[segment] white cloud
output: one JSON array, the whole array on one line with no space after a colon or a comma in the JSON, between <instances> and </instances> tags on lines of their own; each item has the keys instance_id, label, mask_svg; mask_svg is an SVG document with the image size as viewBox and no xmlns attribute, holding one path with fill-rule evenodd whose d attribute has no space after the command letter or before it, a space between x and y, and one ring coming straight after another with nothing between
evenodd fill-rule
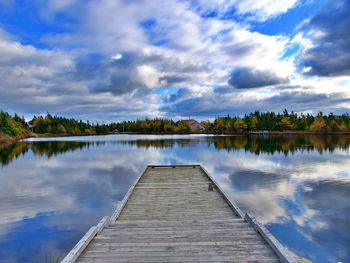
<instances>
[{"instance_id":1,"label":"white cloud","mask_svg":"<svg viewBox=\"0 0 350 263\"><path fill-rule=\"evenodd\" d=\"M271 0L258 1L252 0L243 1L235 0L234 2L239 14L253 13L253 18L258 20L263 21L280 14L287 12L287 10L293 7L297 4L298 0L283 0L279 1Z\"/></svg>"},{"instance_id":2,"label":"white cloud","mask_svg":"<svg viewBox=\"0 0 350 263\"><path fill-rule=\"evenodd\" d=\"M298 4L299 0L283 0L279 1L269 0L260 0L262 1L248 0L243 1L237 0L231 0L227 1L223 0L201 0L196 2L196 6L202 13L207 14L211 12L217 12L219 16L224 16L228 12L235 11L236 15L247 15L249 19L253 20L264 21L271 18L288 11L288 9L292 8Z\"/></svg>"},{"instance_id":3,"label":"white cloud","mask_svg":"<svg viewBox=\"0 0 350 263\"><path fill-rule=\"evenodd\" d=\"M346 86L336 84L345 79L303 77L297 70L295 66L297 55L287 58L283 57L285 51L293 45L299 45L301 50L311 47L312 42L301 34L291 38L282 35L272 36L250 31L249 19L264 19L280 14L299 3L293 0L279 1L206 1L194 2L170 0L165 3L161 1L119 1L104 0L100 1L53 1L46 5L35 4L48 25L58 23L63 16L68 22L62 24L63 32L54 32L42 35L41 42L47 44L52 49L41 49L15 41L7 32L0 31L1 74L0 89L5 95L2 101L7 109L14 111L21 108L23 113L53 112L94 118L101 114L107 119L105 111L118 112L121 116L133 118L137 116L155 116L165 102L161 102L162 95L152 92L156 87L164 89L168 87L185 88L191 92L186 93L182 99L201 98L200 102L213 112L206 111L208 117L219 114L223 109L227 110L238 101L242 111L251 109L245 106L254 101L260 101L260 110L282 110L276 103L273 108L263 102L267 99L279 94L278 90L257 90L253 92L241 92L232 89L231 93L236 95L230 98L216 97L224 103L219 104L211 97L216 86L226 87L232 71L239 67L248 67L257 72L272 72L277 78L286 79L291 76L290 92L294 87L313 89L314 93L329 94L332 88L334 93L347 93ZM241 15L248 14L248 19L242 23L231 19L223 19L224 14L233 8ZM217 15L205 16L210 11L215 11ZM89 58L90 54L98 54L99 58ZM349 107L345 101L338 107ZM236 106L231 108L231 112L237 110ZM303 110L311 110L305 105ZM181 115L181 112L171 114Z\"/></svg>"}]
</instances>

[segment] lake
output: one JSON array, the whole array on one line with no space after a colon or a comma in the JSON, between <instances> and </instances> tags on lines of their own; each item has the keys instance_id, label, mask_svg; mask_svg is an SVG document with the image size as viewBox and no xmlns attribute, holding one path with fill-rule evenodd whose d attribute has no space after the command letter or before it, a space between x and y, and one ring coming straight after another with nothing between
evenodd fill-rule
<instances>
[{"instance_id":1,"label":"lake","mask_svg":"<svg viewBox=\"0 0 350 263\"><path fill-rule=\"evenodd\" d=\"M219 183L231 198L245 211L251 211L271 232L274 236L294 254L315 262L350 262L350 136L313 136L309 135L257 136L157 135L107 135L102 136L51 138L30 139L16 143L0 150L0 262L48 262L59 257L63 258L92 225L96 225L103 216L111 215L134 181L148 164L201 164Z\"/></svg>"}]
</instances>

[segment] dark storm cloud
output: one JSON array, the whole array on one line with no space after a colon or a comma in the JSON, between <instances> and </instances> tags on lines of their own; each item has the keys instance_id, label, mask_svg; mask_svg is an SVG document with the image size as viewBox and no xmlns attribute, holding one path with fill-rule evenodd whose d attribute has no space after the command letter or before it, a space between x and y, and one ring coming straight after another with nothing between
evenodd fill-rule
<instances>
[{"instance_id":1,"label":"dark storm cloud","mask_svg":"<svg viewBox=\"0 0 350 263\"><path fill-rule=\"evenodd\" d=\"M312 39L314 46L304 52L299 66L302 69L309 66L312 69L305 74L311 75L326 76L343 76L350 75L350 36L349 32L350 28L350 0L343 1L331 2L327 7L327 8L312 18L299 29L302 30L312 35L312 31L321 31L322 35Z\"/></svg>"},{"instance_id":2,"label":"dark storm cloud","mask_svg":"<svg viewBox=\"0 0 350 263\"><path fill-rule=\"evenodd\" d=\"M275 85L286 83L288 82L288 78L283 78L276 75L273 71L267 70L256 70L252 68L244 67L240 67L242 68L237 68L232 72L229 80L228 81L229 84L238 89L247 89Z\"/></svg>"}]
</instances>

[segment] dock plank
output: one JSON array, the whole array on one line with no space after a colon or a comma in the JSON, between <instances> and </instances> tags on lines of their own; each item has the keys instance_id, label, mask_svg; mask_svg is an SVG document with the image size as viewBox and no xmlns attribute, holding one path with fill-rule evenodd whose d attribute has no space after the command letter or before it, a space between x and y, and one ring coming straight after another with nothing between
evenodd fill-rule
<instances>
[{"instance_id":1,"label":"dock plank","mask_svg":"<svg viewBox=\"0 0 350 263\"><path fill-rule=\"evenodd\" d=\"M260 230L245 219L243 214L236 204L230 201L223 191L200 165L183 165L181 166L148 166L129 191L106 225L106 220L99 224L99 229L75 262L294 262L293 259L286 261L275 250L271 243L266 241Z\"/></svg>"}]
</instances>

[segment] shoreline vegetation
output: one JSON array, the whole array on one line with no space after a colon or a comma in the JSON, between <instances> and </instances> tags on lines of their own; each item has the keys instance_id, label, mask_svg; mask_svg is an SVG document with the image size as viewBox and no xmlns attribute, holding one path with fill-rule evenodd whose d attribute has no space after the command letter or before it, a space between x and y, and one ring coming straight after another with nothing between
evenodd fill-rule
<instances>
[{"instance_id":1,"label":"shoreline vegetation","mask_svg":"<svg viewBox=\"0 0 350 263\"><path fill-rule=\"evenodd\" d=\"M350 134L350 117L347 113L340 115L331 114L323 115L321 111L317 116L299 114L285 110L282 114L278 113L268 112L264 113L257 111L243 117L236 116L216 117L214 121L202 121L199 123L194 120L186 120L174 121L170 119L162 119L160 118L131 121L115 122L108 124L96 124L68 118L53 116L49 113L45 116L35 116L28 123L24 118L17 115L11 116L8 112L0 111L0 147L5 147L21 139L33 137L50 137L81 136L115 134L222 134L233 135L256 134L316 134L335 135Z\"/></svg>"}]
</instances>

